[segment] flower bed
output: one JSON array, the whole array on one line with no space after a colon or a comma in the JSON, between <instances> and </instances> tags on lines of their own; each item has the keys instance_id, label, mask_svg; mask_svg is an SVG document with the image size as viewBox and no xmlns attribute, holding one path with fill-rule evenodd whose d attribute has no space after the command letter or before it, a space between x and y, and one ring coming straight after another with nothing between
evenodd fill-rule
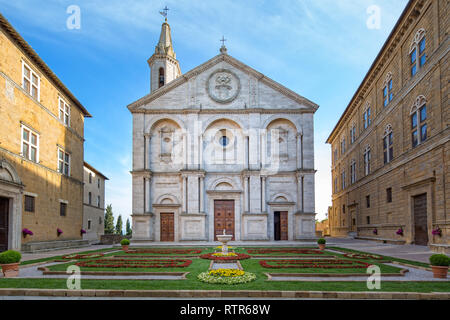
<instances>
[{"instance_id":1,"label":"flower bed","mask_svg":"<svg viewBox=\"0 0 450 320\"><path fill-rule=\"evenodd\" d=\"M105 268L179 268L188 267L192 262L192 260L178 259L100 259L96 260L92 260L80 262L76 263L77 266L82 267Z\"/></svg>"},{"instance_id":2,"label":"flower bed","mask_svg":"<svg viewBox=\"0 0 450 320\"><path fill-rule=\"evenodd\" d=\"M91 259L103 257L105 255L102 253L93 253L89 254L74 254L62 256L62 259L86 259L90 258Z\"/></svg>"},{"instance_id":3,"label":"flower bed","mask_svg":"<svg viewBox=\"0 0 450 320\"><path fill-rule=\"evenodd\" d=\"M370 254L365 254L351 253L347 253L343 255L348 258L359 259L370 259L381 260L384 258L378 255Z\"/></svg>"},{"instance_id":4,"label":"flower bed","mask_svg":"<svg viewBox=\"0 0 450 320\"><path fill-rule=\"evenodd\" d=\"M322 259L320 260L297 260L293 259L289 260L283 260L265 260L259 261L260 265L265 268L320 268L333 269L362 268L366 268L370 266L370 264L361 261L347 260Z\"/></svg>"},{"instance_id":5,"label":"flower bed","mask_svg":"<svg viewBox=\"0 0 450 320\"><path fill-rule=\"evenodd\" d=\"M237 254L233 252L229 252L225 254L221 252L217 252L212 254L216 257L224 257L233 256L233 257L237 256Z\"/></svg>"},{"instance_id":6,"label":"flower bed","mask_svg":"<svg viewBox=\"0 0 450 320\"><path fill-rule=\"evenodd\" d=\"M275 249L246 249L246 251L250 254L265 254L280 253L284 253L305 254L323 254L323 251L311 249L277 249L273 248Z\"/></svg>"},{"instance_id":7,"label":"flower bed","mask_svg":"<svg viewBox=\"0 0 450 320\"><path fill-rule=\"evenodd\" d=\"M131 249L133 250L129 250L125 253L132 254L136 254L134 253L140 254L144 253L157 254L198 254L202 252L202 250L200 249Z\"/></svg>"},{"instance_id":8,"label":"flower bed","mask_svg":"<svg viewBox=\"0 0 450 320\"><path fill-rule=\"evenodd\" d=\"M215 255L215 253L207 253L209 254L205 254L198 256L203 259L215 260L224 261L237 260L241 260L251 258L251 256L246 254L238 253L234 253L234 255L230 255L226 256Z\"/></svg>"},{"instance_id":9,"label":"flower bed","mask_svg":"<svg viewBox=\"0 0 450 320\"><path fill-rule=\"evenodd\" d=\"M214 284L233 284L246 283L252 281L256 279L256 275L252 273L237 269L217 269L215 270L211 270L208 272L203 272L198 275L198 279L203 282Z\"/></svg>"}]
</instances>

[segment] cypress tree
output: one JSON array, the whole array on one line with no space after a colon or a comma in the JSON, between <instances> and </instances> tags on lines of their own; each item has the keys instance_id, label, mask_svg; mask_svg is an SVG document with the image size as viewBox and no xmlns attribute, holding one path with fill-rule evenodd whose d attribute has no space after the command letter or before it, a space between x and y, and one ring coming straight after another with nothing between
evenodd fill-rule
<instances>
[{"instance_id":1,"label":"cypress tree","mask_svg":"<svg viewBox=\"0 0 450 320\"><path fill-rule=\"evenodd\" d=\"M119 215L117 220L115 230L115 234L119 235L123 235L123 224L121 215Z\"/></svg>"},{"instance_id":2,"label":"cypress tree","mask_svg":"<svg viewBox=\"0 0 450 320\"><path fill-rule=\"evenodd\" d=\"M127 236L131 236L132 234L132 230L130 222L128 218L127 217L126 226L126 234Z\"/></svg>"},{"instance_id":3,"label":"cypress tree","mask_svg":"<svg viewBox=\"0 0 450 320\"><path fill-rule=\"evenodd\" d=\"M104 233L107 234L114 234L115 229L114 228L114 218L112 210L112 206L113 205L109 204L106 209L105 213L104 224Z\"/></svg>"}]
</instances>

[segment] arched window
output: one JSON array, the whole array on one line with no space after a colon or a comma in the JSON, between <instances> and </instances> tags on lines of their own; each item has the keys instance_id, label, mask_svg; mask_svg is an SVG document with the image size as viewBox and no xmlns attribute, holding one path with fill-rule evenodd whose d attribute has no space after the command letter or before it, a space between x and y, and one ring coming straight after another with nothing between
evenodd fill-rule
<instances>
[{"instance_id":1,"label":"arched window","mask_svg":"<svg viewBox=\"0 0 450 320\"><path fill-rule=\"evenodd\" d=\"M413 148L425 141L427 138L427 102L426 98L422 95L417 97L415 102L411 109L410 113L411 121L411 128L412 146Z\"/></svg>"},{"instance_id":2,"label":"arched window","mask_svg":"<svg viewBox=\"0 0 450 320\"><path fill-rule=\"evenodd\" d=\"M411 76L414 76L417 72L425 63L427 58L425 53L426 45L426 31L422 28L417 31L411 44L410 49L410 60Z\"/></svg>"},{"instance_id":3,"label":"arched window","mask_svg":"<svg viewBox=\"0 0 450 320\"><path fill-rule=\"evenodd\" d=\"M393 152L393 134L391 125L387 125L387 126L384 132L383 139L383 148L384 160L384 164L386 164L392 161L394 155Z\"/></svg>"},{"instance_id":4,"label":"arched window","mask_svg":"<svg viewBox=\"0 0 450 320\"><path fill-rule=\"evenodd\" d=\"M161 67L159 70L159 87L160 87L164 86L165 82L164 68Z\"/></svg>"}]
</instances>

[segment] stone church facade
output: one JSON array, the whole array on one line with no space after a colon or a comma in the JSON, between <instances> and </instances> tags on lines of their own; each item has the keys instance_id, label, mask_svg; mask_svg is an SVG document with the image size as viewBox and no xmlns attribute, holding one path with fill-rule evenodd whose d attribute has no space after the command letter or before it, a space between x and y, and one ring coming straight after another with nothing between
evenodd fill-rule
<instances>
[{"instance_id":1,"label":"stone church facade","mask_svg":"<svg viewBox=\"0 0 450 320\"><path fill-rule=\"evenodd\" d=\"M315 209L314 200L314 162L313 115L318 108L316 104L275 82L229 55L223 45L220 54L185 74L181 74L179 63L173 50L170 27L166 20L162 26L161 35L154 54L148 61L151 71L151 93L128 106L133 118L133 158L132 179L133 191L132 216L134 241L214 241L217 234L232 234L235 241L256 240L298 240L314 238Z\"/></svg>"}]
</instances>

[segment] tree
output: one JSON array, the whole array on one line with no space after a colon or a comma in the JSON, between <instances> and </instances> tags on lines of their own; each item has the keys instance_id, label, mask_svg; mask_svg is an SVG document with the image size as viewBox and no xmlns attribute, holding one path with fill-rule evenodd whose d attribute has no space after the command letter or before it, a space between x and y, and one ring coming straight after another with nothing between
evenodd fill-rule
<instances>
[{"instance_id":1,"label":"tree","mask_svg":"<svg viewBox=\"0 0 450 320\"><path fill-rule=\"evenodd\" d=\"M132 231L130 222L128 218L127 217L126 226L126 234L127 236L131 236L132 235Z\"/></svg>"},{"instance_id":2,"label":"tree","mask_svg":"<svg viewBox=\"0 0 450 320\"><path fill-rule=\"evenodd\" d=\"M117 220L115 230L115 234L119 235L123 235L123 224L121 215L119 215Z\"/></svg>"},{"instance_id":3,"label":"tree","mask_svg":"<svg viewBox=\"0 0 450 320\"><path fill-rule=\"evenodd\" d=\"M114 229L114 218L112 210L112 206L113 205L109 204L106 209L104 221L104 233L107 234L114 234L115 230Z\"/></svg>"}]
</instances>

